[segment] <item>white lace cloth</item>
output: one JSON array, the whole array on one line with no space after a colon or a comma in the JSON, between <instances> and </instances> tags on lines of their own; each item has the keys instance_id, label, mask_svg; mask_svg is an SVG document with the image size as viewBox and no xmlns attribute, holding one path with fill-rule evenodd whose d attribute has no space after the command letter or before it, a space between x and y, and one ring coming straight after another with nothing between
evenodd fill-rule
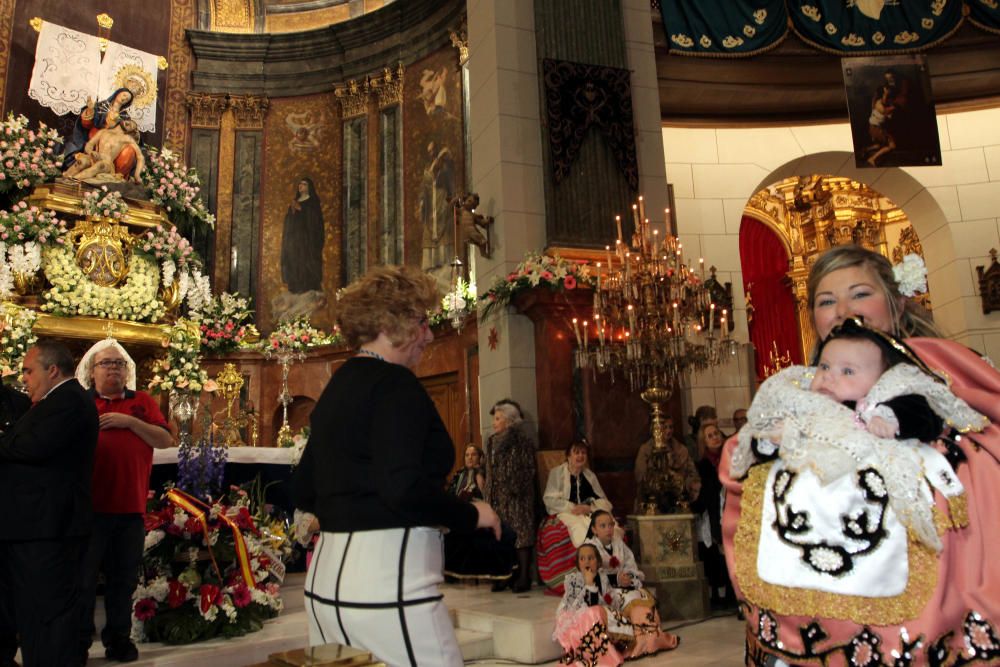
<instances>
[{"instance_id":1,"label":"white lace cloth","mask_svg":"<svg viewBox=\"0 0 1000 667\"><path fill-rule=\"evenodd\" d=\"M932 515L933 498L928 482L949 499L965 492L948 463L936 449L916 440L893 440L879 438L859 427L851 410L823 395L808 390L815 369L793 365L776 374L763 383L748 412L748 423L739 433L737 447L732 457L731 473L735 479L744 476L751 465L757 462L751 447L751 439L765 440L780 435L779 457L782 467L798 474L809 470L825 493L830 484L850 473L852 478L864 468L873 468L882 477L889 498L888 503L896 518L924 544L939 552L941 546ZM879 404L893 397L917 393L925 397L933 410L949 424L961 430L981 430L989 421L937 381L910 364L899 364L885 372L862 403L868 407L859 417L870 418Z\"/></svg>"},{"instance_id":2,"label":"white lace cloth","mask_svg":"<svg viewBox=\"0 0 1000 667\"><path fill-rule=\"evenodd\" d=\"M37 42L34 66L28 92L29 96L58 115L76 114L85 108L88 97L98 100L105 99L119 87L129 87L136 96L127 113L137 124L140 132L154 132L156 128L156 104L157 56L112 42L102 58L98 37L44 21Z\"/></svg>"},{"instance_id":3,"label":"white lace cloth","mask_svg":"<svg viewBox=\"0 0 1000 667\"><path fill-rule=\"evenodd\" d=\"M36 47L35 61L29 86L28 96L43 106L51 109L58 115L80 112L86 105L87 98L95 95L99 85L101 58L100 45L97 37L66 28L46 21L42 24Z\"/></svg>"}]
</instances>

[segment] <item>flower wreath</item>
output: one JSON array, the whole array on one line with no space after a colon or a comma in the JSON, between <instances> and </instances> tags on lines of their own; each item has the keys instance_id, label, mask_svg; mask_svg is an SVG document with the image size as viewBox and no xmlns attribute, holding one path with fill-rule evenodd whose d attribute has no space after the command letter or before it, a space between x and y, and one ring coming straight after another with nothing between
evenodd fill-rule
<instances>
[{"instance_id":1,"label":"flower wreath","mask_svg":"<svg viewBox=\"0 0 1000 667\"><path fill-rule=\"evenodd\" d=\"M156 322L164 315L164 305L157 297L159 282L159 272L155 262L143 254L135 253L131 256L128 276L122 287L108 287L95 284L84 274L76 263L72 249L59 246L45 248L43 259L43 267L46 277L53 286L43 294L42 310L61 316L88 316L140 322Z\"/></svg>"},{"instance_id":2,"label":"flower wreath","mask_svg":"<svg viewBox=\"0 0 1000 667\"><path fill-rule=\"evenodd\" d=\"M927 292L927 269L923 258L919 255L911 253L904 256L900 262L893 266L893 273L901 294L907 297L911 297Z\"/></svg>"}]
</instances>

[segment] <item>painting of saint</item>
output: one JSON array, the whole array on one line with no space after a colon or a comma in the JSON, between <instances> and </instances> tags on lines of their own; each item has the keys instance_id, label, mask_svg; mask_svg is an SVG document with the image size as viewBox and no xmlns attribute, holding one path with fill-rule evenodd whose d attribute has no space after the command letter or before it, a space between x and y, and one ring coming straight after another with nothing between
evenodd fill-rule
<instances>
[{"instance_id":1,"label":"painting of saint","mask_svg":"<svg viewBox=\"0 0 1000 667\"><path fill-rule=\"evenodd\" d=\"M296 184L292 199L287 208L284 219L280 258L281 277L286 289L276 296L273 303L275 320L290 319L309 314L327 304L323 288L323 250L326 233L320 201L311 178L303 176Z\"/></svg>"},{"instance_id":2,"label":"painting of saint","mask_svg":"<svg viewBox=\"0 0 1000 667\"><path fill-rule=\"evenodd\" d=\"M454 250L453 210L448 201L456 191L455 176L455 161L448 146L439 147L432 141L425 147L428 161L423 170L417 207L417 214L422 224L423 236L422 268L429 271L450 266Z\"/></svg>"},{"instance_id":3,"label":"painting of saint","mask_svg":"<svg viewBox=\"0 0 1000 667\"><path fill-rule=\"evenodd\" d=\"M869 58L843 58L842 63L857 167L919 166L936 166L942 163L929 73L924 55Z\"/></svg>"}]
</instances>

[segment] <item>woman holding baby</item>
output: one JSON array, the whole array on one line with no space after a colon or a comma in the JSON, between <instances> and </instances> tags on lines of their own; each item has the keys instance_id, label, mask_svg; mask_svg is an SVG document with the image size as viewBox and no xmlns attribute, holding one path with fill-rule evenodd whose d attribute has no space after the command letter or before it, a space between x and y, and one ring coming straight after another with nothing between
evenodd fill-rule
<instances>
[{"instance_id":1,"label":"woman holding baby","mask_svg":"<svg viewBox=\"0 0 1000 667\"><path fill-rule=\"evenodd\" d=\"M727 562L738 594L747 606L747 665L937 665L996 664L1000 657L1000 561L991 555L1000 547L1000 524L993 513L1000 503L1000 373L970 349L942 338L924 310L904 295L914 295L913 274L897 276L884 256L856 246L841 246L828 251L813 265L808 282L808 305L820 344L813 367L791 367L764 382L751 408L748 425L727 443L719 471L726 490L723 531Z\"/></svg>"}]
</instances>

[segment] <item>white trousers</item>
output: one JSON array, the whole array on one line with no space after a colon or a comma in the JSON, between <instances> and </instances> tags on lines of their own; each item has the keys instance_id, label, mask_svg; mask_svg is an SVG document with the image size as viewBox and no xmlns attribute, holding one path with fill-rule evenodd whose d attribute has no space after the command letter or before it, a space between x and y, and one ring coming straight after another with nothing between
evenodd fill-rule
<instances>
[{"instance_id":1,"label":"white trousers","mask_svg":"<svg viewBox=\"0 0 1000 667\"><path fill-rule=\"evenodd\" d=\"M371 651L375 657L391 666L447 667L460 666L463 662L449 614L437 586L442 582L443 539L439 529L416 527L345 533L321 532L306 579L305 592L310 646L334 642Z\"/></svg>"}]
</instances>

